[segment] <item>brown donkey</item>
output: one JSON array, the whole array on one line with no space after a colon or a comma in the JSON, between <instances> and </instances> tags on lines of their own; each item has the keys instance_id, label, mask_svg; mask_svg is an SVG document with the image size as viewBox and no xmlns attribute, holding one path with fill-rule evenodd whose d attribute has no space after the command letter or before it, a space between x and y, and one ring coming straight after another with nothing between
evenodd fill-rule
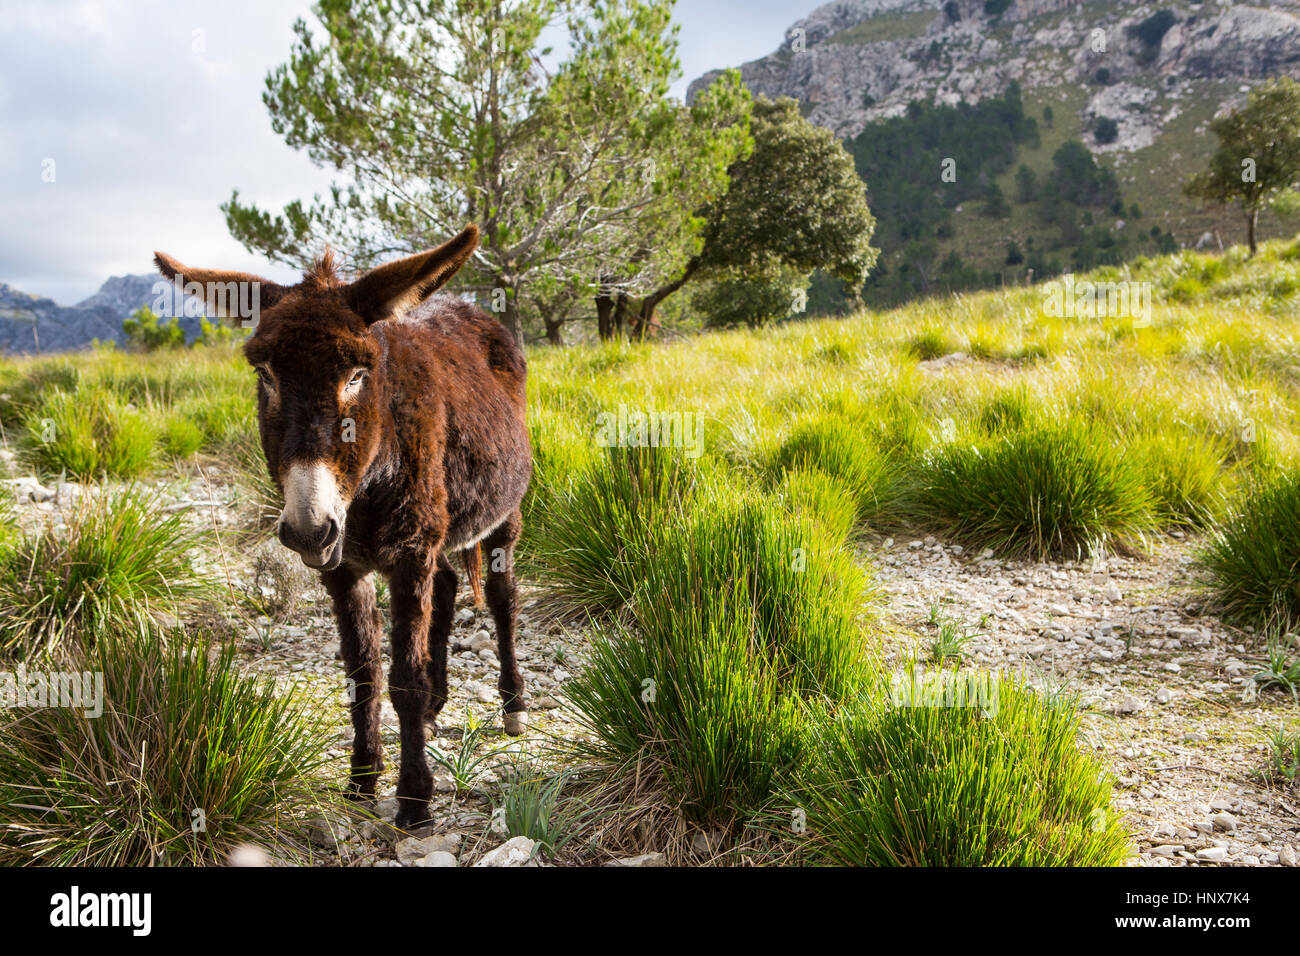
<instances>
[{"instance_id":1,"label":"brown donkey","mask_svg":"<svg viewBox=\"0 0 1300 956\"><path fill-rule=\"evenodd\" d=\"M371 577L376 570L390 581L392 621L390 695L401 725L398 826L411 827L426 821L433 780L425 757L425 719L434 720L447 700L446 658L458 581L448 556L460 552L476 599L481 600L480 549L488 549L487 600L497 631L506 733L519 735L527 723L525 692L514 649L517 600L512 555L521 530L520 504L531 478L531 452L525 424L525 358L500 322L459 298L431 295L454 275L478 246L478 230L471 225L445 245L375 269L348 285L337 279L329 253L292 286L280 286L243 273L188 269L164 254L156 254L156 265L167 278L200 283L211 311L224 312L230 283L257 283L260 317L243 351L257 374L259 428L266 462L286 504L277 525L279 540L319 573L333 603L347 675L355 682L351 713L355 733L350 787L359 797L372 798L383 760L380 738L381 616Z\"/></svg>"}]
</instances>

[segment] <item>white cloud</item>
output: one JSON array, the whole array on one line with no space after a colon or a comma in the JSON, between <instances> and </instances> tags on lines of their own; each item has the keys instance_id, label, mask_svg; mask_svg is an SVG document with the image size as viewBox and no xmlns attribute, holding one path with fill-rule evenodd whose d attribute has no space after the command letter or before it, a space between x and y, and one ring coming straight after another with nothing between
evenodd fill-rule
<instances>
[{"instance_id":1,"label":"white cloud","mask_svg":"<svg viewBox=\"0 0 1300 956\"><path fill-rule=\"evenodd\" d=\"M152 251L162 249L188 263L250 270L283 280L293 274L250 255L229 236L219 206L233 190L269 209L325 189L330 177L274 134L261 99L265 74L288 56L294 19L310 16L308 3L255 0L111 0L104 2L9 0L0 45L0 281L69 305L93 293L108 275L150 271ZM778 46L783 29L814 5L790 0L685 0L678 7L685 77L676 92L705 70L762 55ZM55 182L41 181L44 161L54 160Z\"/></svg>"}]
</instances>

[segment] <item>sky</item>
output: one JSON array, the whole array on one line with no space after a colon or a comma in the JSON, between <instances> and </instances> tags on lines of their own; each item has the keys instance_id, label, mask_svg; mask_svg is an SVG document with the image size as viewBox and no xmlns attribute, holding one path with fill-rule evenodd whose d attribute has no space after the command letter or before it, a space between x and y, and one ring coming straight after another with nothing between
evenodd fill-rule
<instances>
[{"instance_id":1,"label":"sky","mask_svg":"<svg viewBox=\"0 0 1300 956\"><path fill-rule=\"evenodd\" d=\"M188 265L249 270L283 282L294 275L249 253L228 234L219 206L238 188L241 198L271 211L325 189L331 177L284 143L272 130L261 96L266 73L289 57L294 20L310 16L310 3L293 0L6 0L0 40L0 282L69 306L94 293L108 276L151 272L153 250L164 250ZM690 80L711 68L736 65L776 50L786 28L818 5L819 0L679 0L677 10L684 77L675 90L681 96Z\"/></svg>"}]
</instances>

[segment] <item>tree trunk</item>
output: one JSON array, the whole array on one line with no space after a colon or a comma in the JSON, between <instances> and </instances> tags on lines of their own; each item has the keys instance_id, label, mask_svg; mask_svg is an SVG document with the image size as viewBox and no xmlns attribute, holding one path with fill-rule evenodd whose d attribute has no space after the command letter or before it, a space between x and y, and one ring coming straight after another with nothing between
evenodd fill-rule
<instances>
[{"instance_id":1,"label":"tree trunk","mask_svg":"<svg viewBox=\"0 0 1300 956\"><path fill-rule=\"evenodd\" d=\"M544 317L546 336L549 344L556 347L564 347L563 333L564 317L557 320L548 317Z\"/></svg>"},{"instance_id":2,"label":"tree trunk","mask_svg":"<svg viewBox=\"0 0 1300 956\"><path fill-rule=\"evenodd\" d=\"M643 341L658 305L686 284L700 268L701 262L699 256L692 258L679 278L649 294L642 302L632 334L635 341Z\"/></svg>"},{"instance_id":3,"label":"tree trunk","mask_svg":"<svg viewBox=\"0 0 1300 956\"><path fill-rule=\"evenodd\" d=\"M614 316L614 325L615 335L621 339L626 338L629 326L629 298L626 292L620 292L617 298Z\"/></svg>"},{"instance_id":4,"label":"tree trunk","mask_svg":"<svg viewBox=\"0 0 1300 956\"><path fill-rule=\"evenodd\" d=\"M524 339L521 316L518 307L518 288L505 286L505 297L504 310L500 315L501 322L510 333L522 351L524 345Z\"/></svg>"},{"instance_id":5,"label":"tree trunk","mask_svg":"<svg viewBox=\"0 0 1300 956\"><path fill-rule=\"evenodd\" d=\"M1258 213L1258 207L1251 207L1246 212L1248 241L1249 249L1249 255L1252 259L1256 254L1257 250L1257 240L1256 236Z\"/></svg>"},{"instance_id":6,"label":"tree trunk","mask_svg":"<svg viewBox=\"0 0 1300 956\"><path fill-rule=\"evenodd\" d=\"M610 341L614 336L614 299L603 288L600 293L596 295L595 302L598 330L598 334L601 341Z\"/></svg>"}]
</instances>

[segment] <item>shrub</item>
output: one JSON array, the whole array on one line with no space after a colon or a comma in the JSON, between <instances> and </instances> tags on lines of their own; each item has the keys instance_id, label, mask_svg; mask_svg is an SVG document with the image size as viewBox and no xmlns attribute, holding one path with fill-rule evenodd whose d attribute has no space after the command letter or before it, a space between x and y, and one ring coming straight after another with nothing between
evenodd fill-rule
<instances>
[{"instance_id":1,"label":"shrub","mask_svg":"<svg viewBox=\"0 0 1300 956\"><path fill-rule=\"evenodd\" d=\"M1287 631L1300 623L1300 590L1297 586L1295 569L1300 565L1300 471L1291 470L1258 479L1232 513L1214 533L1201 556L1205 584L1224 615L1235 622L1275 625Z\"/></svg>"},{"instance_id":2,"label":"shrub","mask_svg":"<svg viewBox=\"0 0 1300 956\"><path fill-rule=\"evenodd\" d=\"M200 450L205 443L205 432L199 425L184 416L169 415L164 418L160 431L160 441L164 454L174 458L186 458Z\"/></svg>"},{"instance_id":3,"label":"shrub","mask_svg":"<svg viewBox=\"0 0 1300 956\"><path fill-rule=\"evenodd\" d=\"M690 818L727 824L762 805L780 778L804 759L804 739L797 701L805 697L842 697L865 681L864 640L857 620L868 586L863 572L845 553L830 548L812 530L760 498L734 503L704 495L694 503L689 521L674 527L648 563L626 622L603 626L594 642L588 666L566 689L591 737L580 745L588 754L618 767L639 761L657 769Z\"/></svg>"},{"instance_id":4,"label":"shrub","mask_svg":"<svg viewBox=\"0 0 1300 956\"><path fill-rule=\"evenodd\" d=\"M133 312L127 319L123 320L123 331L129 344L136 348L146 351L184 347L185 342L185 334L179 323L178 317L172 316L165 322L148 307L141 307Z\"/></svg>"},{"instance_id":5,"label":"shrub","mask_svg":"<svg viewBox=\"0 0 1300 956\"><path fill-rule=\"evenodd\" d=\"M791 798L805 808L812 854L837 865L971 866L1118 866L1130 852L1121 818L1110 810L1111 782L1094 760L1077 748L1078 720L1073 700L1043 697L1022 685L982 675L993 706L928 706L924 700L895 707L887 695L862 695L836 715L812 722L811 763L802 786Z\"/></svg>"},{"instance_id":6,"label":"shrub","mask_svg":"<svg viewBox=\"0 0 1300 956\"><path fill-rule=\"evenodd\" d=\"M818 470L838 482L855 501L855 523L866 521L882 512L890 499L892 491L892 474L889 459L864 435L863 430L841 416L827 415L807 422L797 427L776 451L770 465L771 471L778 475L790 470Z\"/></svg>"},{"instance_id":7,"label":"shrub","mask_svg":"<svg viewBox=\"0 0 1300 956\"><path fill-rule=\"evenodd\" d=\"M46 473L65 473L72 478L89 480L105 475L121 478L133 478L142 474L153 465L157 434L148 417L136 409L125 404L112 392L102 387L87 387L72 393L58 387L47 393L41 402L25 416L24 454L33 466Z\"/></svg>"},{"instance_id":8,"label":"shrub","mask_svg":"<svg viewBox=\"0 0 1300 956\"><path fill-rule=\"evenodd\" d=\"M1223 444L1182 428L1145 437L1137 441L1130 452L1143 484L1152 494L1156 519L1166 525L1199 528L1210 524L1221 507L1219 488L1220 474L1228 452Z\"/></svg>"},{"instance_id":9,"label":"shrub","mask_svg":"<svg viewBox=\"0 0 1300 956\"><path fill-rule=\"evenodd\" d=\"M50 707L6 713L0 725L0 863L90 866L190 865L220 861L237 844L248 841L266 844L276 855L308 861L307 812L321 806L341 810L316 771L332 743L332 727L296 697L276 694L272 680L240 675L233 644L212 653L204 640L142 626L119 633L105 633L93 647L80 650L70 661L72 671L102 673L103 714L92 717L85 707Z\"/></svg>"},{"instance_id":10,"label":"shrub","mask_svg":"<svg viewBox=\"0 0 1300 956\"><path fill-rule=\"evenodd\" d=\"M1076 559L1097 553L1111 543L1129 547L1151 523L1151 499L1136 470L1113 445L1110 436L1074 422L1034 426L978 446L954 443L940 446L923 460L911 503L919 518L935 522L966 543L1016 557Z\"/></svg>"},{"instance_id":11,"label":"shrub","mask_svg":"<svg viewBox=\"0 0 1300 956\"><path fill-rule=\"evenodd\" d=\"M548 589L561 613L613 614L622 609L644 577L646 563L670 517L686 508L696 483L695 464L671 448L613 448L589 471L580 475L567 487L552 491L549 513L532 534L533 561L546 570Z\"/></svg>"},{"instance_id":12,"label":"shrub","mask_svg":"<svg viewBox=\"0 0 1300 956\"><path fill-rule=\"evenodd\" d=\"M158 500L147 494L129 490L115 494L86 492L67 519L65 531L44 527L20 540L0 557L0 619L6 623L0 634L0 655L28 658L43 648L54 648L68 638L88 638L147 619L150 614L174 611L181 602L201 594L205 588L191 566L186 552L196 541L178 514L160 515Z\"/></svg>"}]
</instances>

